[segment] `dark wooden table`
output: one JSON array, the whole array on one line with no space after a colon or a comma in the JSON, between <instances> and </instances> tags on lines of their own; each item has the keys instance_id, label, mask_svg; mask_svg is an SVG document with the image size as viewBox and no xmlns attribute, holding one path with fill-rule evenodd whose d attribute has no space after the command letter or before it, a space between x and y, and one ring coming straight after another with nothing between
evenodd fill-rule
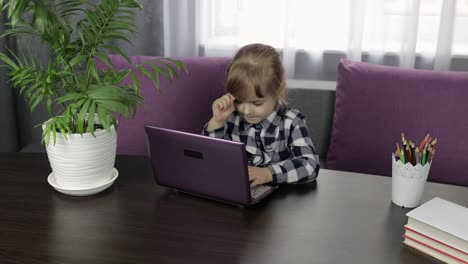
<instances>
[{"instance_id":1,"label":"dark wooden table","mask_svg":"<svg viewBox=\"0 0 468 264\"><path fill-rule=\"evenodd\" d=\"M175 192L159 186L154 182L148 159L143 157L117 156L116 167L121 174L112 187L101 193L90 197L73 197L61 194L48 185L46 178L51 171L45 154L1 153L0 158L0 263L100 263L334 263L439 263L434 260L402 245L403 226L407 220L406 213L410 210L399 208L391 203L391 179L387 177L322 170L317 183L303 186L283 186L264 202L256 206L245 209ZM468 188L456 186L428 183L425 190L424 202L438 196L468 207Z\"/></svg>"}]
</instances>

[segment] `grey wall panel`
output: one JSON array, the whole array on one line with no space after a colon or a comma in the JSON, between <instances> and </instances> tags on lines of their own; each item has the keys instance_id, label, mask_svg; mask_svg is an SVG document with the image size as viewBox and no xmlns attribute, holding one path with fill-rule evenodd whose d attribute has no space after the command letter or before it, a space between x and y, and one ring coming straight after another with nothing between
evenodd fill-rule
<instances>
[{"instance_id":1,"label":"grey wall panel","mask_svg":"<svg viewBox=\"0 0 468 264\"><path fill-rule=\"evenodd\" d=\"M314 89L307 89L290 87L288 90L288 101L291 106L301 111L307 117L307 126L313 142L319 154L321 159L325 159L330 140L330 134L333 120L335 99L335 91Z\"/></svg>"}]
</instances>

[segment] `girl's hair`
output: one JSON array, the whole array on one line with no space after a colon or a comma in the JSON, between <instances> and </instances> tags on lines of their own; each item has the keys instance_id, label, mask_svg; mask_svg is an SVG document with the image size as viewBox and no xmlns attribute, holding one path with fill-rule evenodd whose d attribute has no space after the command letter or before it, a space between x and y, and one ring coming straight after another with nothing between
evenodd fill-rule
<instances>
[{"instance_id":1,"label":"girl's hair","mask_svg":"<svg viewBox=\"0 0 468 264\"><path fill-rule=\"evenodd\" d=\"M236 97L244 98L248 89L254 88L257 97L265 97L265 95L270 95L277 99L279 103L286 105L286 96L285 73L279 54L272 46L256 43L244 46L237 52L228 68L227 72L226 91Z\"/></svg>"}]
</instances>

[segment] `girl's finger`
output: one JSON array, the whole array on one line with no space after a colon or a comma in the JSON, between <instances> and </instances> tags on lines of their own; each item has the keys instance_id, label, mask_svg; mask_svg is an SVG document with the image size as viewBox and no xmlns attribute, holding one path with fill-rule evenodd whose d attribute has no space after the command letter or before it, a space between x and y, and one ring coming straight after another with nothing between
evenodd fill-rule
<instances>
[{"instance_id":1,"label":"girl's finger","mask_svg":"<svg viewBox=\"0 0 468 264\"><path fill-rule=\"evenodd\" d=\"M227 109L227 104L225 100L222 101L223 105L223 109Z\"/></svg>"},{"instance_id":2,"label":"girl's finger","mask_svg":"<svg viewBox=\"0 0 468 264\"><path fill-rule=\"evenodd\" d=\"M250 185L252 187L257 186L255 185L259 185L258 184L257 180L253 180Z\"/></svg>"},{"instance_id":3,"label":"girl's finger","mask_svg":"<svg viewBox=\"0 0 468 264\"><path fill-rule=\"evenodd\" d=\"M222 99L223 104L226 105L227 101L227 100L224 96Z\"/></svg>"},{"instance_id":4,"label":"girl's finger","mask_svg":"<svg viewBox=\"0 0 468 264\"><path fill-rule=\"evenodd\" d=\"M232 102L230 101L226 101L226 109L227 109L231 106Z\"/></svg>"},{"instance_id":5,"label":"girl's finger","mask_svg":"<svg viewBox=\"0 0 468 264\"><path fill-rule=\"evenodd\" d=\"M217 108L221 110L223 110L223 106L222 102L217 102L219 103L216 103Z\"/></svg>"},{"instance_id":6,"label":"girl's finger","mask_svg":"<svg viewBox=\"0 0 468 264\"><path fill-rule=\"evenodd\" d=\"M235 99L235 97L231 94L229 93L227 94L229 99L232 101L236 100Z\"/></svg>"}]
</instances>

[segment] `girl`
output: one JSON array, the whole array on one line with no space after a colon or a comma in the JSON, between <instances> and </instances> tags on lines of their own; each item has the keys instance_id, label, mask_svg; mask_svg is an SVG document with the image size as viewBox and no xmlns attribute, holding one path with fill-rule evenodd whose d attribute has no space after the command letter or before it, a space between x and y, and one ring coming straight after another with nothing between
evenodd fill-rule
<instances>
[{"instance_id":1,"label":"girl","mask_svg":"<svg viewBox=\"0 0 468 264\"><path fill-rule=\"evenodd\" d=\"M319 169L319 159L308 133L305 121L305 116L298 111L289 107L285 100L285 74L279 55L273 47L262 44L251 44L241 48L234 57L228 69L226 87L227 93L213 102L212 107L213 116L205 126L202 133L208 136L241 142L245 143L249 166L248 170L251 187L270 182L274 184L283 183L302 183L312 181L317 177Z\"/></svg>"}]
</instances>

